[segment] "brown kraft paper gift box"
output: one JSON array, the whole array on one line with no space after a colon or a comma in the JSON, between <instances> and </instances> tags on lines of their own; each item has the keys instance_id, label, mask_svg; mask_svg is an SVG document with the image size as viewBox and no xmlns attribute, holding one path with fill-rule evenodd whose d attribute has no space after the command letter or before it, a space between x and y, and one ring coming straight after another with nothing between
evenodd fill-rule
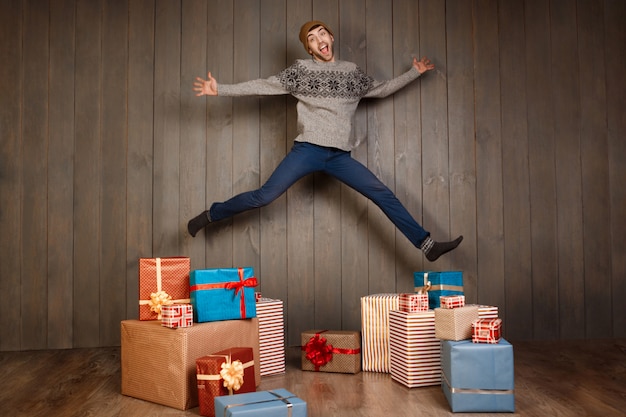
<instances>
[{"instance_id":1,"label":"brown kraft paper gift box","mask_svg":"<svg viewBox=\"0 0 626 417\"><path fill-rule=\"evenodd\" d=\"M302 351L301 358L302 370L309 371L333 372L340 373L351 373L355 374L361 371L361 343L360 332L356 331L318 330L310 330L301 333L301 347Z\"/></svg>"},{"instance_id":2,"label":"brown kraft paper gift box","mask_svg":"<svg viewBox=\"0 0 626 417\"><path fill-rule=\"evenodd\" d=\"M233 320L203 323L195 323L192 327L173 329L161 326L160 321L125 320L121 322L121 394L184 410L198 406L198 396L196 370L196 359L235 346L252 346L255 364L259 359L258 319L254 318L243 320ZM255 366L255 387L260 384L259 367Z\"/></svg>"},{"instance_id":3,"label":"brown kraft paper gift box","mask_svg":"<svg viewBox=\"0 0 626 417\"><path fill-rule=\"evenodd\" d=\"M442 308L434 308L435 316L435 335L437 339L457 341L469 339L472 337L472 322L479 318L479 307L476 305L465 305L467 306L450 309Z\"/></svg>"}]
</instances>

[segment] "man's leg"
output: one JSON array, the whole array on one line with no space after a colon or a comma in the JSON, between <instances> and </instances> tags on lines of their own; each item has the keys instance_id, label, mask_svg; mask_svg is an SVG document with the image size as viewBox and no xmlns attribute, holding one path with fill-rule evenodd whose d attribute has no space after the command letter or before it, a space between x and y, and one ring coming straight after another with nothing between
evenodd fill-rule
<instances>
[{"instance_id":1,"label":"man's leg","mask_svg":"<svg viewBox=\"0 0 626 417\"><path fill-rule=\"evenodd\" d=\"M321 168L321 163L318 158L314 145L296 142L290 151L261 188L239 194L224 202L214 202L210 208L189 221L188 226L188 231L194 238L198 231L206 226L211 222L222 220L251 209L267 205L284 193L288 188L301 178Z\"/></svg>"},{"instance_id":2,"label":"man's leg","mask_svg":"<svg viewBox=\"0 0 626 417\"><path fill-rule=\"evenodd\" d=\"M338 153L336 157L328 161L325 171L360 193L375 203L403 234L417 247L422 250L429 261L434 261L445 253L454 249L459 245L463 238L462 235L450 242L437 242L431 239L430 235L410 214L389 188L378 179L372 172L359 162L354 159L347 153Z\"/></svg>"}]
</instances>

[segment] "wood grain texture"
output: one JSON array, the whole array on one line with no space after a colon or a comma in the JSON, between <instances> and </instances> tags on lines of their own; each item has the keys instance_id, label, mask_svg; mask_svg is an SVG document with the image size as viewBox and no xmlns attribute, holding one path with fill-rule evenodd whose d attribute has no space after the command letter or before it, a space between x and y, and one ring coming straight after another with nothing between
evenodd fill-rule
<instances>
[{"instance_id":1,"label":"wood grain texture","mask_svg":"<svg viewBox=\"0 0 626 417\"><path fill-rule=\"evenodd\" d=\"M198 407L182 411L120 394L120 348L98 348L19 352L5 352L0 355L0 364L6 377L0 380L0 399L3 410L13 416L50 417L73 415L122 416L196 416L199 412ZM515 361L515 398L516 412L509 415L531 417L622 416L626 403L623 393L626 389L626 340L622 339L567 342L513 342ZM291 348L287 352L286 374L262 377L258 390L285 388L307 402L307 409L309 417L328 416L366 416L370 417L427 415L435 417L470 416L475 414L451 412L440 386L409 389L391 379L389 374L370 372L347 374L301 371L300 350ZM496 413L479 413L484 417L503 415Z\"/></svg>"},{"instance_id":2,"label":"wood grain texture","mask_svg":"<svg viewBox=\"0 0 626 417\"><path fill-rule=\"evenodd\" d=\"M468 301L499 305L507 336L535 340L623 336L626 328L626 295L624 159L626 69L624 3L616 0L495 1L425 0L244 0L143 0L89 1L8 0L0 3L0 241L0 290L11 302L0 306L0 351L116 345L119 319L137 317L137 259L146 256L190 256L193 268L248 265L254 267L265 295L283 300L290 344L297 344L300 331L321 326L354 330L360 327L360 296L386 291L411 291L414 270L463 270ZM309 58L297 37L301 24L312 18L324 20L334 29L337 58L354 62L377 79L389 79L407 70L413 56L430 56L438 68L389 98L364 101L356 111L352 134L358 143L351 156L372 169L439 241L464 234L462 246L431 265L373 204L350 188L322 174L304 178L271 205L211 225L192 239L186 232L187 221L216 202L262 185L290 148L297 133L296 100L290 96L234 98L194 96L191 82L209 71L223 84L274 75L299 58Z\"/></svg>"},{"instance_id":3,"label":"wood grain texture","mask_svg":"<svg viewBox=\"0 0 626 417\"><path fill-rule=\"evenodd\" d=\"M516 2L499 3L498 13L499 26L509 29L499 33L500 52L502 139L503 224L504 230L504 270L505 306L507 321L506 332L525 338L532 338L532 321L527 318L532 316L532 306L525 300L532 299L532 282L526 278L531 274L532 260L531 256L530 195L528 161L529 148L527 120L527 72L524 55L519 52L526 49L525 30L522 21L516 17L523 14L523 4Z\"/></svg>"},{"instance_id":4,"label":"wood grain texture","mask_svg":"<svg viewBox=\"0 0 626 417\"><path fill-rule=\"evenodd\" d=\"M6 336L0 336L0 350L21 350L21 330L20 309L14 307L21 304L21 289L20 284L22 256L19 256L22 238L21 227L21 194L22 184L21 167L22 155L20 123L22 111L22 88L23 80L20 66L3 64L0 68L0 135L0 224L0 289L13 303L0 303L0 324L6 331ZM22 17L23 13L20 1L0 2L0 54L5 58L5 62L21 62L23 53L22 42L23 32Z\"/></svg>"}]
</instances>

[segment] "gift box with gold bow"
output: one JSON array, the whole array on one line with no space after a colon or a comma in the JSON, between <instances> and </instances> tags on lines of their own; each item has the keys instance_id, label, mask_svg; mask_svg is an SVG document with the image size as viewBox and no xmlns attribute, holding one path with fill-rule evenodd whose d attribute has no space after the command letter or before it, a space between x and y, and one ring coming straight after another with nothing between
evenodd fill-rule
<instances>
[{"instance_id":1,"label":"gift box with gold bow","mask_svg":"<svg viewBox=\"0 0 626 417\"><path fill-rule=\"evenodd\" d=\"M301 356L302 370L343 373L350 373L354 374L360 372L361 368L361 340L359 331L344 331L310 330L301 333Z\"/></svg>"},{"instance_id":2,"label":"gift box with gold bow","mask_svg":"<svg viewBox=\"0 0 626 417\"><path fill-rule=\"evenodd\" d=\"M235 346L252 347L254 360L258 363L259 349L258 320L255 318L243 320L230 320L195 324L190 327L173 330L162 326L159 321L126 320L121 322L121 394L183 410L198 407L198 394L196 372L196 359ZM254 383L257 387L261 383L258 367L254 367Z\"/></svg>"},{"instance_id":3,"label":"gift box with gold bow","mask_svg":"<svg viewBox=\"0 0 626 417\"><path fill-rule=\"evenodd\" d=\"M440 307L440 296L459 295L464 295L463 280L463 275L462 271L443 271L439 272L430 271L414 272L414 292L419 293L428 292L429 308L434 309Z\"/></svg>"},{"instance_id":4,"label":"gift box with gold bow","mask_svg":"<svg viewBox=\"0 0 626 417\"><path fill-rule=\"evenodd\" d=\"M244 393L256 391L255 380L255 364L252 347L233 347L197 359L196 364L198 395L200 414L207 417L215 417L214 399L218 396Z\"/></svg>"},{"instance_id":5,"label":"gift box with gold bow","mask_svg":"<svg viewBox=\"0 0 626 417\"><path fill-rule=\"evenodd\" d=\"M254 290L258 283L251 266L242 268L227 268L195 270L190 273L190 296L193 307L194 322L204 322L251 318L256 317L256 302Z\"/></svg>"},{"instance_id":6,"label":"gift box with gold bow","mask_svg":"<svg viewBox=\"0 0 626 417\"><path fill-rule=\"evenodd\" d=\"M189 287L190 259L187 257L168 257L164 258L139 258L139 320L161 320L161 307L164 305L190 303Z\"/></svg>"}]
</instances>

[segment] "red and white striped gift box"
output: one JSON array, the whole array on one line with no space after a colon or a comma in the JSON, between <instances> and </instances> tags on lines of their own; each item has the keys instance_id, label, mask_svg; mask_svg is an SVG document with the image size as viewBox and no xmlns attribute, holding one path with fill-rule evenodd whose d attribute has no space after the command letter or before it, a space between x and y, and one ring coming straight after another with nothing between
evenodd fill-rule
<instances>
[{"instance_id":1,"label":"red and white striped gift box","mask_svg":"<svg viewBox=\"0 0 626 417\"><path fill-rule=\"evenodd\" d=\"M429 308L428 293L400 293L399 296L399 310L405 312L410 313L427 311Z\"/></svg>"},{"instance_id":2,"label":"red and white striped gift box","mask_svg":"<svg viewBox=\"0 0 626 417\"><path fill-rule=\"evenodd\" d=\"M191 327L193 324L193 310L191 304L172 304L170 305L165 305L161 307L161 322L162 326L172 328L178 328Z\"/></svg>"},{"instance_id":3,"label":"red and white striped gift box","mask_svg":"<svg viewBox=\"0 0 626 417\"><path fill-rule=\"evenodd\" d=\"M283 301L264 297L260 297L256 303L259 332L259 361L260 375L265 376L285 373L286 368L285 345L285 333L283 307Z\"/></svg>"},{"instance_id":4,"label":"red and white striped gift box","mask_svg":"<svg viewBox=\"0 0 626 417\"><path fill-rule=\"evenodd\" d=\"M477 343L486 343L497 344L501 337L501 332L502 320L499 318L479 318L472 323L472 342Z\"/></svg>"},{"instance_id":5,"label":"red and white striped gift box","mask_svg":"<svg viewBox=\"0 0 626 417\"><path fill-rule=\"evenodd\" d=\"M441 385L441 367L440 342L435 336L435 319L433 309L424 312L410 313L392 309L389 313L390 372L392 379L409 388Z\"/></svg>"},{"instance_id":6,"label":"red and white striped gift box","mask_svg":"<svg viewBox=\"0 0 626 417\"><path fill-rule=\"evenodd\" d=\"M449 309L463 307L465 306L465 295L453 295L451 296L440 296L440 307L443 308Z\"/></svg>"}]
</instances>

